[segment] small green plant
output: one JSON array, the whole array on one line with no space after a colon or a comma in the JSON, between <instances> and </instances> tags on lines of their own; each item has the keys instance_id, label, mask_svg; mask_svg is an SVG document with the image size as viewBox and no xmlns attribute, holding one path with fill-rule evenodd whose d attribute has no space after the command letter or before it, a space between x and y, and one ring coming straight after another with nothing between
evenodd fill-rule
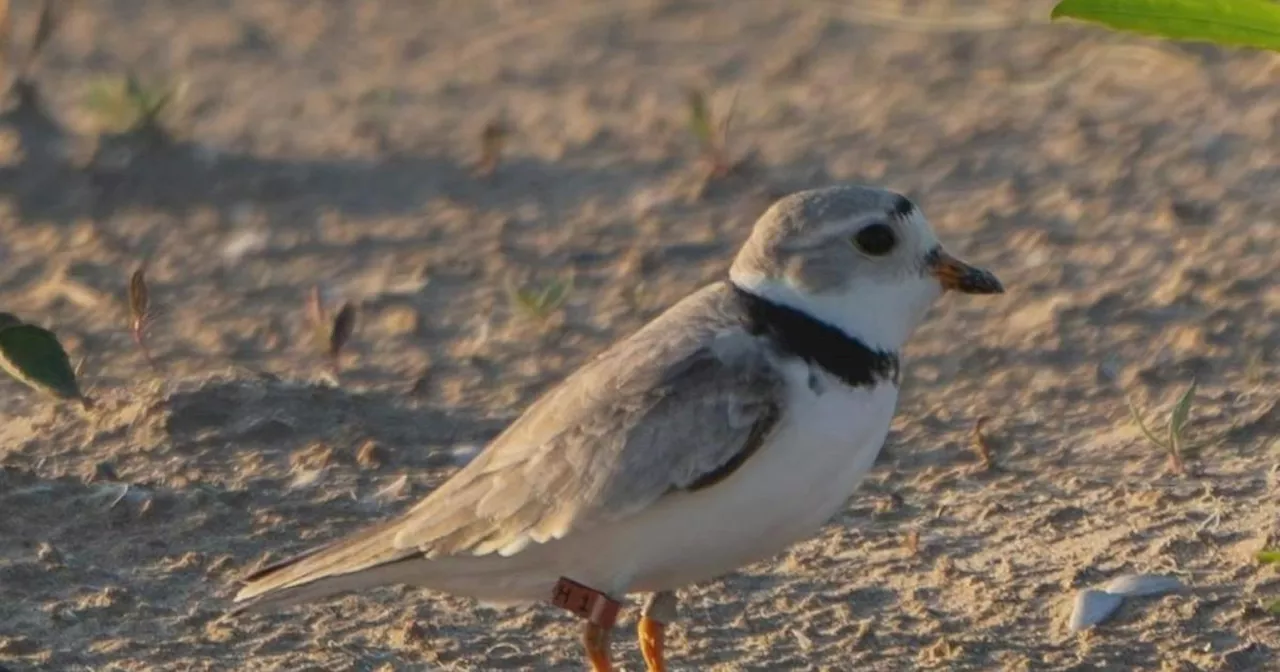
<instances>
[{"instance_id":1,"label":"small green plant","mask_svg":"<svg viewBox=\"0 0 1280 672\"><path fill-rule=\"evenodd\" d=\"M1269 565L1273 564L1280 565L1280 547L1265 547L1257 552L1256 557L1259 564ZM1270 600L1262 601L1259 606L1265 613L1275 616L1280 616L1280 598L1275 598Z\"/></svg>"},{"instance_id":2,"label":"small green plant","mask_svg":"<svg viewBox=\"0 0 1280 672\"><path fill-rule=\"evenodd\" d=\"M355 330L357 315L356 307L351 302L344 302L337 312L331 319L321 297L320 287L316 286L312 288L307 301L307 318L312 329L314 341L322 347L334 377L338 376L341 366L341 357L343 349L353 335Z\"/></svg>"},{"instance_id":3,"label":"small green plant","mask_svg":"<svg viewBox=\"0 0 1280 672\"><path fill-rule=\"evenodd\" d=\"M365 92L360 98L360 102L366 105L378 107L384 107L394 104L399 98L399 92L396 88L388 87L377 87Z\"/></svg>"},{"instance_id":4,"label":"small green plant","mask_svg":"<svg viewBox=\"0 0 1280 672\"><path fill-rule=\"evenodd\" d=\"M501 155L510 132L509 128L499 119L494 119L487 122L481 132L480 139L481 150L479 160L476 166L476 174L481 177L491 176L496 170L501 160Z\"/></svg>"},{"instance_id":5,"label":"small green plant","mask_svg":"<svg viewBox=\"0 0 1280 672\"><path fill-rule=\"evenodd\" d=\"M0 353L0 368L17 380L38 392L54 399L77 402L86 410L93 408L93 401L81 393L74 369L66 352L54 333L40 327L24 323L11 314L0 313Z\"/></svg>"},{"instance_id":6,"label":"small green plant","mask_svg":"<svg viewBox=\"0 0 1280 672\"><path fill-rule=\"evenodd\" d=\"M1132 401L1126 396L1126 401L1132 418L1148 441L1168 453L1170 469L1175 473L1186 474L1186 468L1183 456L1186 449L1183 433L1190 411L1197 382L1193 379L1191 383L1176 402L1169 419L1166 439L1159 438L1149 429Z\"/></svg>"},{"instance_id":7,"label":"small green plant","mask_svg":"<svg viewBox=\"0 0 1280 672\"><path fill-rule=\"evenodd\" d=\"M163 81L145 84L134 73L130 72L123 78L114 77L102 79L91 85L85 99L85 106L94 114L103 130L110 132L152 132L164 134L163 116L179 93L179 88L171 82Z\"/></svg>"},{"instance_id":8,"label":"small green plant","mask_svg":"<svg viewBox=\"0 0 1280 672\"><path fill-rule=\"evenodd\" d=\"M150 324L152 319L150 295L145 276L145 267L138 267L130 277L128 297L130 314L130 330L134 340L141 351L147 364L154 368L155 364L145 339L147 328Z\"/></svg>"},{"instance_id":9,"label":"small green plant","mask_svg":"<svg viewBox=\"0 0 1280 672\"><path fill-rule=\"evenodd\" d=\"M722 119L717 120L703 91L691 88L686 91L686 102L690 129L699 147L700 158L706 169L706 179L721 178L737 171L742 166L742 161L732 159L729 153L728 144L729 131L736 100L731 101L729 108Z\"/></svg>"},{"instance_id":10,"label":"small green plant","mask_svg":"<svg viewBox=\"0 0 1280 672\"><path fill-rule=\"evenodd\" d=\"M507 294L512 305L522 314L540 322L545 322L566 302L572 290L572 278L559 278L540 285L518 286L511 282L507 282Z\"/></svg>"},{"instance_id":11,"label":"small green plant","mask_svg":"<svg viewBox=\"0 0 1280 672\"><path fill-rule=\"evenodd\" d=\"M979 458L984 469L991 470L995 468L994 458L989 444L985 437L984 430L990 419L986 416L981 416L975 420L971 435L971 445L976 456Z\"/></svg>"},{"instance_id":12,"label":"small green plant","mask_svg":"<svg viewBox=\"0 0 1280 672\"><path fill-rule=\"evenodd\" d=\"M1062 0L1052 10L1050 19L1070 18L1096 23L1118 30L1178 40L1206 42L1223 45L1280 51L1280 3L1269 0Z\"/></svg>"}]
</instances>

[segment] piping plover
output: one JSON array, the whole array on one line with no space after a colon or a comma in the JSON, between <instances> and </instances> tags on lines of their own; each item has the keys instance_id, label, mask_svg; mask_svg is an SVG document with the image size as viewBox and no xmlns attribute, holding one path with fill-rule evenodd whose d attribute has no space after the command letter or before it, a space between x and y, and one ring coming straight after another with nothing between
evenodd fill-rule
<instances>
[{"instance_id":1,"label":"piping plover","mask_svg":"<svg viewBox=\"0 0 1280 672\"><path fill-rule=\"evenodd\" d=\"M675 616L675 590L768 558L817 532L844 504L871 467L887 435L898 397L901 349L932 303L946 290L985 295L1004 291L996 276L949 256L920 211L903 195L866 186L837 186L786 195L761 215L725 280L704 287L590 361L534 403L477 457L410 510L397 517L251 574L235 598L240 612L265 610L389 584L407 584L500 603L549 601L584 618L587 656L595 671L611 670L609 639L621 602L630 593L649 593L639 624L642 654L650 671L664 670L663 629Z\"/></svg>"}]
</instances>

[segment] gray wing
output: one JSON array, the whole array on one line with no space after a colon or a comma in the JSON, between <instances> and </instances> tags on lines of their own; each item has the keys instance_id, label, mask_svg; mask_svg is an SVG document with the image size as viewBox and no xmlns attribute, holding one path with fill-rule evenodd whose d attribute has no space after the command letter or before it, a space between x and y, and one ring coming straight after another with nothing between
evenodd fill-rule
<instances>
[{"instance_id":1,"label":"gray wing","mask_svg":"<svg viewBox=\"0 0 1280 672\"><path fill-rule=\"evenodd\" d=\"M689 297L630 338L614 346L545 395L476 458L406 514L252 573L235 600L248 603L236 611L282 606L364 586L393 582L399 561L416 556L512 554L532 543L540 543L632 515L672 492L709 487L744 463L766 438L779 419L782 381L762 345L739 328L723 285L713 285Z\"/></svg>"},{"instance_id":2,"label":"gray wing","mask_svg":"<svg viewBox=\"0 0 1280 672\"><path fill-rule=\"evenodd\" d=\"M515 553L530 543L540 543L636 513L670 492L708 487L741 465L771 431L779 416L781 380L760 343L716 313L682 311L686 318L660 320L597 359L538 402L472 462L402 518L393 544L399 549L414 549L428 555ZM707 301L702 309L716 309L716 301Z\"/></svg>"}]
</instances>

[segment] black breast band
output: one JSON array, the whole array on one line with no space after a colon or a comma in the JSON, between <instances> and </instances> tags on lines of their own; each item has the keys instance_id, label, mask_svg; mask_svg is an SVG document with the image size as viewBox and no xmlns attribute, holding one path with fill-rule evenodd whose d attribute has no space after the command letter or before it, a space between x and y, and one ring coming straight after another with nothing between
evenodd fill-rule
<instances>
[{"instance_id":1,"label":"black breast band","mask_svg":"<svg viewBox=\"0 0 1280 672\"><path fill-rule=\"evenodd\" d=\"M869 387L884 381L899 383L900 364L898 354L874 349L837 328L797 310L765 299L729 283L736 300L741 306L746 328L751 334L767 337L780 352L800 358L825 370L850 386Z\"/></svg>"}]
</instances>

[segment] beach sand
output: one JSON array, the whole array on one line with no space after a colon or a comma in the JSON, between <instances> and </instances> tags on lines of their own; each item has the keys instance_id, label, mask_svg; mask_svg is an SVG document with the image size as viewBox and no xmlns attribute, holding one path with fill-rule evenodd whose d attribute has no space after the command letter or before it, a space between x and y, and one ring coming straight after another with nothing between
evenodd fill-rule
<instances>
[{"instance_id":1,"label":"beach sand","mask_svg":"<svg viewBox=\"0 0 1280 672\"><path fill-rule=\"evenodd\" d=\"M104 0L74 4L34 70L44 110L12 107L0 120L0 308L57 330L99 408L90 415L52 407L9 380L0 381L0 664L9 670L583 670L576 620L548 606L495 608L415 589L385 589L268 615L223 619L239 577L256 567L401 511L441 482L551 384L700 285L721 278L754 219L779 194L837 182L874 182L913 197L955 254L995 270L1009 289L1002 297L945 296L909 345L900 410L876 471L822 534L771 560L681 593L681 620L669 630L672 670L1280 670L1280 620L1258 606L1280 598L1280 572L1254 560L1259 548L1280 544L1280 249L1278 144L1280 56L1162 42L1071 23L1048 24L1049 2L497 1ZM135 68L144 81L182 84L169 115L170 142L102 133L104 111L85 101L99 81ZM1129 601L1110 621L1078 636L1065 628L1075 592L1131 571L1177 576L1185 591ZM703 185L684 100L689 86L705 91L717 115L733 107L729 152L750 159L741 173ZM1126 394L1158 430L1192 378L1199 382L1187 430L1189 475L1176 475L1128 417ZM306 318L306 296L317 285L330 311L350 300L360 315L335 388ZM129 274L144 260L155 309L151 369L129 335L124 295ZM484 126L497 119L509 132L493 175L475 175ZM544 316L512 296L572 279L567 301ZM642 670L629 611L615 640L619 668ZM976 457L972 428L981 416L994 469ZM30 34L36 4L14 2L18 33Z\"/></svg>"}]
</instances>

